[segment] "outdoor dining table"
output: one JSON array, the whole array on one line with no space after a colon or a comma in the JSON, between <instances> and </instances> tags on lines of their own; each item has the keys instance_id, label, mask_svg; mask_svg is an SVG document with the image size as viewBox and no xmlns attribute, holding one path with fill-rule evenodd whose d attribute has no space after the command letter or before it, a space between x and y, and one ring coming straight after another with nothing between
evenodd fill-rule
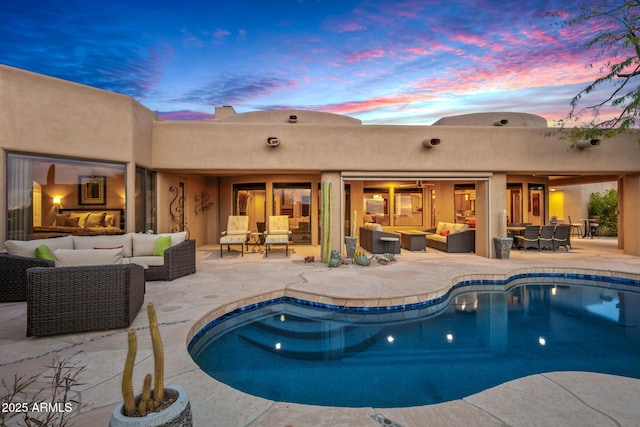
<instances>
[{"instance_id":1,"label":"outdoor dining table","mask_svg":"<svg viewBox=\"0 0 640 427\"><path fill-rule=\"evenodd\" d=\"M507 231L510 231L514 233L515 234L523 234L526 228L525 226L507 226Z\"/></svg>"}]
</instances>

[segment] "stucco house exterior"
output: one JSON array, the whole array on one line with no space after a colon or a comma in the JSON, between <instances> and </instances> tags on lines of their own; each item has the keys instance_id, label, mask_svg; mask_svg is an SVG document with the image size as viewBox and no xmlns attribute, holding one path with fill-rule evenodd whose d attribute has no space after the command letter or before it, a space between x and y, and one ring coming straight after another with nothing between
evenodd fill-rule
<instances>
[{"instance_id":1,"label":"stucco house exterior","mask_svg":"<svg viewBox=\"0 0 640 427\"><path fill-rule=\"evenodd\" d=\"M548 223L550 215L550 189L607 182L617 186L619 194L619 246L628 254L640 257L640 147L634 134L622 135L597 145L575 146L550 129L545 118L525 113L484 113L444 118L429 126L364 125L355 118L313 111L279 110L237 114L231 106L217 107L214 120L190 121L161 120L156 114L130 97L6 66L0 64L0 186L6 195L0 199L0 240L38 238L38 231L56 223L57 215L64 210L113 210L121 213L120 228L132 232L186 230L198 245L216 244L230 214L249 214L251 230L259 231L269 214L289 215L294 244L330 244L332 249L343 250L344 237L366 221L376 221L386 230L424 230L441 221L475 223L475 255L494 258L492 238L506 235L506 222ZM586 216L586 204L555 198L554 209L575 222ZM321 184L331 184L331 208L325 228L321 228ZM331 239L321 239L322 233L329 233Z\"/></svg>"}]
</instances>

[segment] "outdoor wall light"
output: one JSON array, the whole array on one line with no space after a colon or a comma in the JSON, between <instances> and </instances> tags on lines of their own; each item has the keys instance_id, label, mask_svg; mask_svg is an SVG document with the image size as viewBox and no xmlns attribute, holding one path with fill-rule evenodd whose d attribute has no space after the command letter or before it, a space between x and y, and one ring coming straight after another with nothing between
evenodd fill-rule
<instances>
[{"instance_id":1,"label":"outdoor wall light","mask_svg":"<svg viewBox=\"0 0 640 427\"><path fill-rule=\"evenodd\" d=\"M289 118L289 122L292 123L296 123L297 121L297 115L290 115Z\"/></svg>"},{"instance_id":2,"label":"outdoor wall light","mask_svg":"<svg viewBox=\"0 0 640 427\"><path fill-rule=\"evenodd\" d=\"M601 143L602 142L598 139L591 139L589 140L582 140L577 142L576 145L577 148L582 149L600 145Z\"/></svg>"},{"instance_id":3,"label":"outdoor wall light","mask_svg":"<svg viewBox=\"0 0 640 427\"><path fill-rule=\"evenodd\" d=\"M279 139L276 137L268 137L266 143L268 146L273 147L277 147L280 143Z\"/></svg>"},{"instance_id":4,"label":"outdoor wall light","mask_svg":"<svg viewBox=\"0 0 640 427\"><path fill-rule=\"evenodd\" d=\"M59 196L54 196L53 199L53 204L57 206L59 206L61 203L61 197Z\"/></svg>"},{"instance_id":5,"label":"outdoor wall light","mask_svg":"<svg viewBox=\"0 0 640 427\"><path fill-rule=\"evenodd\" d=\"M494 121L494 126L504 126L508 125L509 122L508 119L502 119L495 122Z\"/></svg>"},{"instance_id":6,"label":"outdoor wall light","mask_svg":"<svg viewBox=\"0 0 640 427\"><path fill-rule=\"evenodd\" d=\"M429 138L425 139L424 139L422 143L425 148L429 149L435 146L440 145L441 141L441 140L437 138L427 139Z\"/></svg>"}]
</instances>

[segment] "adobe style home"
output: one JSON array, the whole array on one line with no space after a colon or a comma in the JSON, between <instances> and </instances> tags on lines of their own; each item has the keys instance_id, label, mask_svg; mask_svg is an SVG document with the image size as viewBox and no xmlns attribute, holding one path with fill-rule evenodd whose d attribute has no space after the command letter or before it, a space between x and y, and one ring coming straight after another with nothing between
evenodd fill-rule
<instances>
[{"instance_id":1,"label":"adobe style home","mask_svg":"<svg viewBox=\"0 0 640 427\"><path fill-rule=\"evenodd\" d=\"M293 245L324 244L342 252L344 239L365 222L378 223L384 231L425 230L440 222L465 223L475 228L475 255L494 258L492 238L506 235L506 222L546 224L552 215L575 223L586 217L586 198L574 189L586 184L610 182L619 192L619 245L626 254L640 256L640 148L635 135L626 135L602 142L585 141L575 146L550 131L544 118L525 113L484 113L444 118L429 126L365 125L353 118L320 112L293 110L263 111L237 114L231 106L216 107L214 120L190 121L165 121L130 97L0 65L0 187L5 195L0 201L0 240L45 238L63 234L65 227L83 227L68 216L73 212L106 212L99 225L117 232L167 232L185 229L198 245L217 244L231 214L249 215L251 231L260 231L269 215L288 215ZM322 189L332 189L323 228Z\"/></svg>"}]
</instances>

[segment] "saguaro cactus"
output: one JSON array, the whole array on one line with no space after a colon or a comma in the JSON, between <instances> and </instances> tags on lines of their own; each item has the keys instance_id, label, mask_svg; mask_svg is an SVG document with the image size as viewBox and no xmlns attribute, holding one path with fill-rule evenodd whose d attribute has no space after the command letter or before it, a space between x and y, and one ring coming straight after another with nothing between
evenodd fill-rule
<instances>
[{"instance_id":1,"label":"saguaro cactus","mask_svg":"<svg viewBox=\"0 0 640 427\"><path fill-rule=\"evenodd\" d=\"M151 338L154 356L154 375L148 374L145 377L141 399L136 409L133 387L133 371L137 350L137 341L136 334L134 329L129 329L128 334L128 352L123 373L122 388L124 415L131 417L136 415L141 416L145 415L150 411L158 408L164 397L164 357L163 348L158 326L155 308L152 302L147 303L147 311L149 319ZM152 378L154 382L153 397L151 400L151 386Z\"/></svg>"},{"instance_id":2,"label":"saguaro cactus","mask_svg":"<svg viewBox=\"0 0 640 427\"><path fill-rule=\"evenodd\" d=\"M162 342L158 327L155 308L152 302L148 302L147 309L149 320L151 337L154 356L154 393L153 397L157 407L164 397L164 356Z\"/></svg>"},{"instance_id":3,"label":"saguaro cactus","mask_svg":"<svg viewBox=\"0 0 640 427\"><path fill-rule=\"evenodd\" d=\"M133 388L133 370L137 349L137 342L135 330L129 328L128 335L128 351L123 372L122 391L125 415L129 416L133 416L136 411Z\"/></svg>"}]
</instances>

